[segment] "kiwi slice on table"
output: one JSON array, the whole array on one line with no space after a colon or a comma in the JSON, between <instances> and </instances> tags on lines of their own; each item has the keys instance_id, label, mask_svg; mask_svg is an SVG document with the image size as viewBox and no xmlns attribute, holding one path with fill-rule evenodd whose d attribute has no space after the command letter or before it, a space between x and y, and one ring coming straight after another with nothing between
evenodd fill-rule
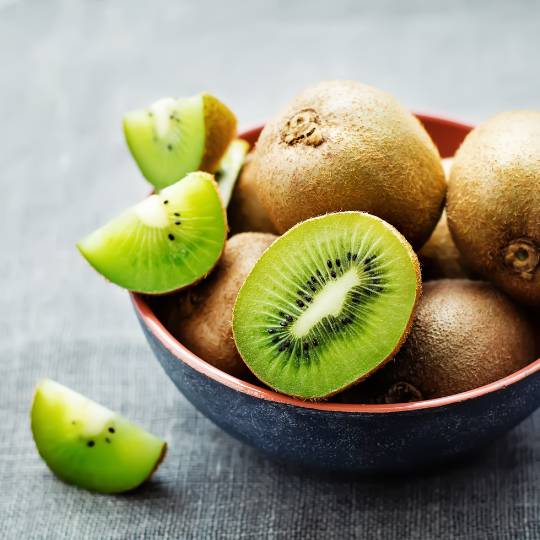
<instances>
[{"instance_id":1,"label":"kiwi slice on table","mask_svg":"<svg viewBox=\"0 0 540 540\"><path fill-rule=\"evenodd\" d=\"M420 269L416 255L404 237L393 227L379 218L360 212L344 212L310 219L294 227L279 239L264 253L251 272L239 293L233 312L233 331L236 344L242 358L255 375L269 386L283 393L304 399L325 398L364 378L392 357L406 338L421 291Z\"/></svg>"},{"instance_id":2,"label":"kiwi slice on table","mask_svg":"<svg viewBox=\"0 0 540 540\"><path fill-rule=\"evenodd\" d=\"M34 439L39 453L51 470L63 481L95 492L110 493L126 491L136 487L148 478L165 458L167 444L163 441L115 413L54 381L45 378L37 388L31 410L31 426Z\"/></svg>"},{"instance_id":3,"label":"kiwi slice on table","mask_svg":"<svg viewBox=\"0 0 540 540\"><path fill-rule=\"evenodd\" d=\"M207 275L219 260L225 244L227 232L226 214L218 192L218 186L211 175L199 172L189 174L182 180L128 209L106 225L95 231L77 244L81 253L96 270L113 283L130 290L148 294L162 294L181 289L198 281Z\"/></svg>"},{"instance_id":4,"label":"kiwi slice on table","mask_svg":"<svg viewBox=\"0 0 540 540\"><path fill-rule=\"evenodd\" d=\"M202 94L188 98L180 99L164 98L154 103L147 109L128 112L124 115L124 131L128 146L141 171L147 180L158 189L162 189L180 180L188 173L200 170L211 173L215 172L224 153L236 134L237 120L233 113L221 102L209 94Z\"/></svg>"},{"instance_id":5,"label":"kiwi slice on table","mask_svg":"<svg viewBox=\"0 0 540 540\"><path fill-rule=\"evenodd\" d=\"M219 165L219 167L215 174L215 178L218 183L220 193L224 206L227 207L231 198L232 193L241 170L247 153L250 147L249 143L242 139L235 139L228 148Z\"/></svg>"}]
</instances>

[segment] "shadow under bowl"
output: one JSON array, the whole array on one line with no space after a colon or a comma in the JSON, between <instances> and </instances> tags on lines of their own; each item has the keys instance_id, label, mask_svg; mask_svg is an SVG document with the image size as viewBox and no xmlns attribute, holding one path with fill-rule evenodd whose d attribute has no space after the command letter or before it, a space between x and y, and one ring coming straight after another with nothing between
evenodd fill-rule
<instances>
[{"instance_id":1,"label":"shadow under bowl","mask_svg":"<svg viewBox=\"0 0 540 540\"><path fill-rule=\"evenodd\" d=\"M486 386L457 395L415 403L383 405L364 405L304 402L248 383L222 372L195 355L183 346L165 329L143 295L131 293L136 313L149 344L167 374L183 394L199 411L232 436L277 460L317 468L363 473L407 471L455 458L480 448L496 439L518 424L540 406L540 360L506 378ZM441 157L452 157L472 126L434 116L417 114L439 149ZM253 145L262 130L260 126L239 135Z\"/></svg>"}]
</instances>

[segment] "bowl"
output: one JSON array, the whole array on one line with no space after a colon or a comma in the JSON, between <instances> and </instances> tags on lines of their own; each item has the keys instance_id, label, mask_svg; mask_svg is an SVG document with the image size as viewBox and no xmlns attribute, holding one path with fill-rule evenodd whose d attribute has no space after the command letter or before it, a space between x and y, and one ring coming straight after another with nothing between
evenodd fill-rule
<instances>
[{"instance_id":1,"label":"bowl","mask_svg":"<svg viewBox=\"0 0 540 540\"><path fill-rule=\"evenodd\" d=\"M232 436L277 460L317 468L364 473L403 471L422 467L461 456L490 443L515 426L540 406L540 359L514 374L492 384L467 392L447 397L408 404L364 405L304 402L257 386L231 376L210 365L183 346L166 329L151 308L148 297L131 293L133 305L145 335L155 355L167 374L182 393L199 411ZM449 157L453 155L472 126L435 116L417 114L438 147L442 157ZM262 130L260 126L239 135L253 145Z\"/></svg>"}]
</instances>

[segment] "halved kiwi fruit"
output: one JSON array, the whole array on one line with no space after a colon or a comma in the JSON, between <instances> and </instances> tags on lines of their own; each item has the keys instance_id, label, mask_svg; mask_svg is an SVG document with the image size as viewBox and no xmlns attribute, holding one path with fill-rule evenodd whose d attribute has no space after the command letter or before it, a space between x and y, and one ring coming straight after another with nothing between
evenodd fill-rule
<instances>
[{"instance_id":1,"label":"halved kiwi fruit","mask_svg":"<svg viewBox=\"0 0 540 540\"><path fill-rule=\"evenodd\" d=\"M236 134L236 119L233 113L221 102L209 94L201 94L193 97L180 99L164 98L154 103L147 109L128 112L124 116L124 131L128 146L141 171L147 180L158 189L162 189L180 180L188 173L200 170L206 172L213 173L217 170L220 160Z\"/></svg>"},{"instance_id":2,"label":"halved kiwi fruit","mask_svg":"<svg viewBox=\"0 0 540 540\"><path fill-rule=\"evenodd\" d=\"M247 153L250 147L248 142L242 139L235 139L229 146L225 154L221 160L218 169L215 174L215 178L218 183L220 193L224 206L227 207L231 198L232 193L241 170Z\"/></svg>"},{"instance_id":3,"label":"halved kiwi fruit","mask_svg":"<svg viewBox=\"0 0 540 540\"><path fill-rule=\"evenodd\" d=\"M182 180L130 208L106 225L95 231L77 244L81 253L95 269L113 283L130 290L148 294L162 294L181 289L200 280L212 270L222 253L226 239L227 229L226 214L222 204L216 183L211 175L199 172L189 174Z\"/></svg>"},{"instance_id":4,"label":"halved kiwi fruit","mask_svg":"<svg viewBox=\"0 0 540 540\"><path fill-rule=\"evenodd\" d=\"M37 388L31 410L31 426L34 439L39 453L49 467L61 480L88 490L104 493L122 492L135 488L149 477L164 459L168 447L165 442L113 412L66 387L46 378Z\"/></svg>"},{"instance_id":5,"label":"halved kiwi fruit","mask_svg":"<svg viewBox=\"0 0 540 540\"><path fill-rule=\"evenodd\" d=\"M264 253L251 272L239 293L233 312L233 331L236 345L244 361L258 378L277 391L304 399L315 399L327 397L364 378L394 355L406 337L421 290L420 270L417 258L410 245L398 231L379 218L360 212L335 213L308 220L293 228L280 238Z\"/></svg>"}]
</instances>

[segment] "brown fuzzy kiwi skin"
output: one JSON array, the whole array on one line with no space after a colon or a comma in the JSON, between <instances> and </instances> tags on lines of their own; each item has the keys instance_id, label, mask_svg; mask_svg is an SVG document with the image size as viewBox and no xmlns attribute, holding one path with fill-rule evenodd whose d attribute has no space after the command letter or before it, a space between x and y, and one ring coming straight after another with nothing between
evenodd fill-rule
<instances>
[{"instance_id":1,"label":"brown fuzzy kiwi skin","mask_svg":"<svg viewBox=\"0 0 540 540\"><path fill-rule=\"evenodd\" d=\"M258 195L256 177L254 173L256 172L256 166L254 162L256 153L252 152L247 155L239 177L235 185L228 208L228 215L231 234L236 234L244 232L263 232L277 235L278 233L260 202Z\"/></svg>"},{"instance_id":2,"label":"brown fuzzy kiwi skin","mask_svg":"<svg viewBox=\"0 0 540 540\"><path fill-rule=\"evenodd\" d=\"M401 233L394 227L380 218L371 215L364 212L354 212L351 211L343 213L368 215L380 222L388 229L396 235L400 242L407 250L411 258L415 272L416 280L415 301L408 321L401 337L391 353L380 363L372 370L348 385L326 395L313 398L307 398L293 394L287 394L281 390L272 386L267 382L259 378L247 363L245 364L255 376L271 389L279 393L293 397L302 401L308 401L313 402L324 401L341 392L359 383L367 378L382 367L396 355L407 338L409 332L414 319L415 311L422 295L422 283L420 265L416 254L409 243ZM282 237L284 237L303 223L298 223L286 232ZM318 216L304 221L311 221L324 218L324 216ZM234 307L233 310L233 318L232 323L234 322ZM233 332L234 338L234 324L232 324ZM249 275L244 280L244 284L247 279ZM239 349L237 354L241 355Z\"/></svg>"},{"instance_id":3,"label":"brown fuzzy kiwi skin","mask_svg":"<svg viewBox=\"0 0 540 540\"><path fill-rule=\"evenodd\" d=\"M487 281L446 280L424 283L424 289L408 339L396 357L369 380L359 386L359 393L369 397L379 393L383 398L375 401L384 403L384 395L391 386L400 383L408 383L418 390L425 399L433 399L461 393L495 382L523 368L536 359L536 340L535 333L525 312L501 291Z\"/></svg>"},{"instance_id":4,"label":"brown fuzzy kiwi skin","mask_svg":"<svg viewBox=\"0 0 540 540\"><path fill-rule=\"evenodd\" d=\"M520 302L540 306L540 113L533 111L514 111L497 115L475 129L469 134L456 154L450 177L447 209L449 230L462 256L472 268Z\"/></svg>"},{"instance_id":5,"label":"brown fuzzy kiwi skin","mask_svg":"<svg viewBox=\"0 0 540 540\"><path fill-rule=\"evenodd\" d=\"M211 276L195 287L191 288L186 294L180 297L180 315L173 321L169 320L168 327L171 332L184 346L210 364L233 376L245 378L249 371L237 351L232 335L231 321L233 308L238 292L252 268L265 250L278 238L274 235L261 233L244 233L231 237L228 241L220 263Z\"/></svg>"},{"instance_id":6,"label":"brown fuzzy kiwi skin","mask_svg":"<svg viewBox=\"0 0 540 540\"><path fill-rule=\"evenodd\" d=\"M379 217L395 226L417 250L430 236L442 212L446 190L446 182L438 150L419 121L390 95L373 87L352 81L330 80L308 87L278 113L264 128L256 145L258 170L256 175L260 200L278 231L282 233L303 220L335 211L364 211ZM297 134L293 128L300 119L310 124L304 133Z\"/></svg>"},{"instance_id":7,"label":"brown fuzzy kiwi skin","mask_svg":"<svg viewBox=\"0 0 540 540\"><path fill-rule=\"evenodd\" d=\"M237 120L234 114L225 105L210 94L203 94L204 108L205 136L205 146L202 159L200 166L200 170L214 174L219 166L220 161L227 149L230 143L235 139L237 131Z\"/></svg>"}]
</instances>

